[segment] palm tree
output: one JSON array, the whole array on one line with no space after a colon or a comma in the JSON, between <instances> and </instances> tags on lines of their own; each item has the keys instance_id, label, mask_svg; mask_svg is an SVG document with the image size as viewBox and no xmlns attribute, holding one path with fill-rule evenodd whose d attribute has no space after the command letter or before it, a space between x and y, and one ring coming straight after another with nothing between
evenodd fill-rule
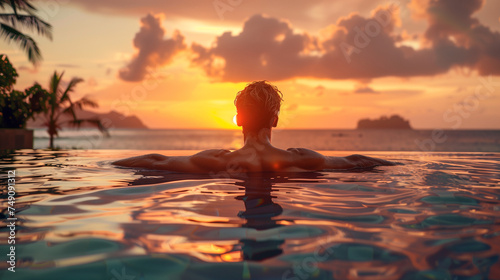
<instances>
[{"instance_id":1,"label":"palm tree","mask_svg":"<svg viewBox=\"0 0 500 280\"><path fill-rule=\"evenodd\" d=\"M27 0L0 0L0 9L4 11L10 6L11 13L0 13L0 37L6 38L8 42L14 42L19 44L21 48L26 52L29 60L32 64L36 65L42 58L41 52L36 43L30 36L25 34L18 29L19 27L35 31L40 35L47 37L52 40L52 26L48 23L42 20L35 15L37 9Z\"/></svg>"},{"instance_id":2,"label":"palm tree","mask_svg":"<svg viewBox=\"0 0 500 280\"><path fill-rule=\"evenodd\" d=\"M58 131L61 130L63 124L68 123L79 128L85 122L97 127L100 131L106 135L108 135L107 129L102 124L98 118L86 119L80 119L77 117L75 109L81 109L86 106L94 108L98 107L98 104L86 97L84 97L75 102L71 100L70 94L74 89L77 84L83 82L83 79L79 78L74 78L70 81L65 90L62 90L61 83L64 72L58 74L56 70L50 79L47 102L47 110L45 114L45 121L44 125L49 129L47 131L50 137L50 148L53 149L54 147L53 143L54 137L58 135ZM69 121L60 118L64 115L71 117Z\"/></svg>"}]
</instances>

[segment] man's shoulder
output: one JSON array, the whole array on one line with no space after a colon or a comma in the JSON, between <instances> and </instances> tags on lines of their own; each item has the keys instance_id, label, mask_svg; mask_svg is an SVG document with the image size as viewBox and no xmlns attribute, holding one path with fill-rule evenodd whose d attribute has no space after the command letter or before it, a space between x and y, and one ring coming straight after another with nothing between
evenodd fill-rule
<instances>
[{"instance_id":1,"label":"man's shoulder","mask_svg":"<svg viewBox=\"0 0 500 280\"><path fill-rule=\"evenodd\" d=\"M221 149L208 149L210 150L205 150L192 155L190 160L197 166L205 170L218 170L225 167L227 162L227 155L231 154L231 150Z\"/></svg>"},{"instance_id":2,"label":"man's shoulder","mask_svg":"<svg viewBox=\"0 0 500 280\"><path fill-rule=\"evenodd\" d=\"M195 157L222 157L226 155L231 153L231 151L226 149L209 149L197 153L192 156Z\"/></svg>"},{"instance_id":3,"label":"man's shoulder","mask_svg":"<svg viewBox=\"0 0 500 280\"><path fill-rule=\"evenodd\" d=\"M324 157L323 155L313 150L305 148L288 148L286 151L293 155L301 157Z\"/></svg>"},{"instance_id":4,"label":"man's shoulder","mask_svg":"<svg viewBox=\"0 0 500 280\"><path fill-rule=\"evenodd\" d=\"M323 155L313 150L308 149L304 148L290 148L286 150L290 156L290 165L309 170L318 170L322 169L325 163L326 157Z\"/></svg>"}]
</instances>

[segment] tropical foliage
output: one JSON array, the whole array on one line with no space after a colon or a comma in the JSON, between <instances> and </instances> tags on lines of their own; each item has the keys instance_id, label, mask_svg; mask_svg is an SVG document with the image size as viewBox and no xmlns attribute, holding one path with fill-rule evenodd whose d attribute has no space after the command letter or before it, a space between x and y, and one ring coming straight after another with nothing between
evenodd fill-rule
<instances>
[{"instance_id":1,"label":"tropical foliage","mask_svg":"<svg viewBox=\"0 0 500 280\"><path fill-rule=\"evenodd\" d=\"M35 114L45 111L47 92L40 85L36 83L31 87L22 91L14 90L13 87L16 82L18 75L16 70L5 55L0 55L0 128L25 128L27 120L30 118L34 118Z\"/></svg>"},{"instance_id":2,"label":"tropical foliage","mask_svg":"<svg viewBox=\"0 0 500 280\"><path fill-rule=\"evenodd\" d=\"M4 11L0 15L0 37L4 38L9 42L17 43L26 53L30 62L36 65L42 58L41 51L32 37L20 31L24 29L52 39L52 28L50 24L42 20L36 16L37 9L27 0L0 0L0 11Z\"/></svg>"},{"instance_id":3,"label":"tropical foliage","mask_svg":"<svg viewBox=\"0 0 500 280\"><path fill-rule=\"evenodd\" d=\"M59 74L56 70L50 79L47 100L44 125L47 127L47 131L50 137L50 148L53 148L53 144L54 136L57 136L63 125L67 123L79 128L83 124L88 123L98 128L99 130L107 135L107 131L98 118L90 118L84 119L78 118L77 113L78 109L82 109L85 107L98 107L97 103L85 97L75 101L72 100L70 95L78 84L84 81L80 78L73 78L63 90L62 83L64 72ZM62 116L67 116L71 119L66 121Z\"/></svg>"}]
</instances>

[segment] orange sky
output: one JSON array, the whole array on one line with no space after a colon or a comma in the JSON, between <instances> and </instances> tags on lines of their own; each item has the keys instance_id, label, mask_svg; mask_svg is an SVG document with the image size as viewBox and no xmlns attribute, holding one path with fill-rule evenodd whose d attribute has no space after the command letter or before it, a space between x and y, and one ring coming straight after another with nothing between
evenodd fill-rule
<instances>
[{"instance_id":1,"label":"orange sky","mask_svg":"<svg viewBox=\"0 0 500 280\"><path fill-rule=\"evenodd\" d=\"M53 70L65 71L66 80L76 75L86 80L76 88L75 97L90 94L100 105L99 112L112 110L139 116L150 128L236 128L232 121L235 112L233 100L236 93L253 80L266 79L277 85L284 94L285 99L278 128L355 128L357 119L397 113L409 119L415 128L469 129L474 128L500 129L500 85L500 1L462 0L374 1L370 0L336 1L317 0L309 1L278 0L274 1L222 0L211 1L55 0L50 3L37 3L41 17L53 25L55 38L51 41L34 35L42 50L44 60L36 69L28 63L25 53L1 40L0 47L18 70L20 76L16 88L23 89L37 81L45 86Z\"/></svg>"}]
</instances>

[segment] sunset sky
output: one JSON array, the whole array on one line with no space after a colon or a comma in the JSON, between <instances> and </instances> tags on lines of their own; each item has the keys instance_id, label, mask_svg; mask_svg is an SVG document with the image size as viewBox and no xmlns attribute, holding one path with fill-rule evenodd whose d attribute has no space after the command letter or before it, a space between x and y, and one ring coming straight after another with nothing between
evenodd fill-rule
<instances>
[{"instance_id":1,"label":"sunset sky","mask_svg":"<svg viewBox=\"0 0 500 280\"><path fill-rule=\"evenodd\" d=\"M53 25L53 41L34 35L45 58L37 68L28 63L25 53L4 40L0 41L1 52L6 53L20 75L16 88L22 90L37 81L46 87L50 75L54 70L65 71L65 81L77 75L86 81L78 86L74 97L89 95L100 104L99 112L113 110L129 115L137 115L151 128L236 128L232 121L235 112L233 101L235 94L251 81L265 79L278 86L285 96L278 128L354 128L359 118L374 118L383 115L399 114L410 120L414 128L473 129L500 129L500 1L484 0L408 0L396 1L374 0L311 0L307 1L287 0L190 0L184 1L90 0L32 1L40 10L39 16Z\"/></svg>"}]
</instances>

